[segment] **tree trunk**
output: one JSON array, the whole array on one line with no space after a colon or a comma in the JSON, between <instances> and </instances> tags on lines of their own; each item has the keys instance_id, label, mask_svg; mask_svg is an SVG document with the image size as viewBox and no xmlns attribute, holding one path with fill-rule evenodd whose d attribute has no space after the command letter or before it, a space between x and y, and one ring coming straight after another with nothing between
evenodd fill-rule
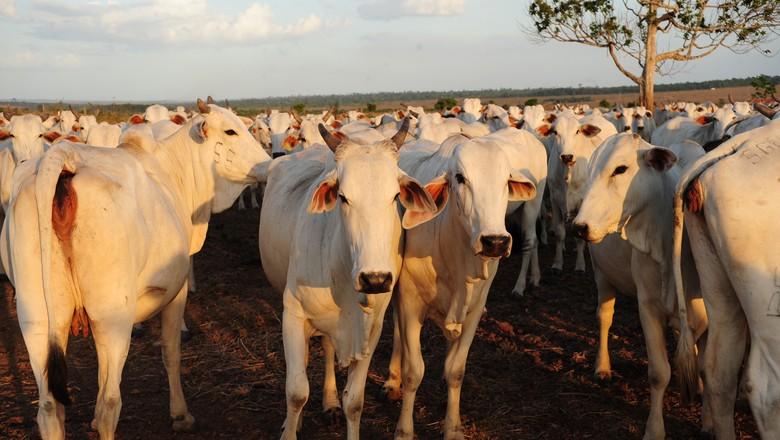
<instances>
[{"instance_id":1,"label":"tree trunk","mask_svg":"<svg viewBox=\"0 0 780 440\"><path fill-rule=\"evenodd\" d=\"M640 85L640 99L641 103L647 110L652 112L654 108L654 77L657 59L657 42L658 22L656 12L656 7L651 3L649 7L647 18L647 34L645 46L645 57L642 75L642 82Z\"/></svg>"}]
</instances>

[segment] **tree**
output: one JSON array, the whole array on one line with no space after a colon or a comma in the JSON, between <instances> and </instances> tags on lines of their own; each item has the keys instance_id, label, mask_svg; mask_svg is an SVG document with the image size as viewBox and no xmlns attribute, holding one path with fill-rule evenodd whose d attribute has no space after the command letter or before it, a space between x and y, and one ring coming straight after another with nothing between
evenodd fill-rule
<instances>
[{"instance_id":1,"label":"tree","mask_svg":"<svg viewBox=\"0 0 780 440\"><path fill-rule=\"evenodd\" d=\"M442 111L457 106L457 102L455 99L451 98L440 98L435 104L434 108L439 111Z\"/></svg>"},{"instance_id":2,"label":"tree","mask_svg":"<svg viewBox=\"0 0 780 440\"><path fill-rule=\"evenodd\" d=\"M532 98L525 101L524 106L533 106L538 105L538 99L534 98Z\"/></svg>"},{"instance_id":3,"label":"tree","mask_svg":"<svg viewBox=\"0 0 780 440\"><path fill-rule=\"evenodd\" d=\"M377 108L376 104L372 103L367 103L366 106L366 111L369 112L376 112Z\"/></svg>"},{"instance_id":4,"label":"tree","mask_svg":"<svg viewBox=\"0 0 780 440\"><path fill-rule=\"evenodd\" d=\"M306 105L305 103L297 103L292 106L292 108L298 115L302 115L305 113Z\"/></svg>"},{"instance_id":5,"label":"tree","mask_svg":"<svg viewBox=\"0 0 780 440\"><path fill-rule=\"evenodd\" d=\"M753 98L767 98L774 97L775 90L775 86L771 79L765 75L759 75L751 82L751 86L753 87L755 91L752 95Z\"/></svg>"},{"instance_id":6,"label":"tree","mask_svg":"<svg viewBox=\"0 0 780 440\"><path fill-rule=\"evenodd\" d=\"M665 75L672 72L676 63L683 63L705 57L721 47L740 53L756 50L780 34L780 3L776 0L622 0L619 5L614 0L532 0L528 11L534 25L525 31L540 41L573 42L606 49L619 71L639 87L641 104L653 108L655 74ZM624 64L626 60L636 62L641 72L630 71ZM669 48L660 53L658 48ZM763 54L769 55L769 51L764 49Z\"/></svg>"}]
</instances>

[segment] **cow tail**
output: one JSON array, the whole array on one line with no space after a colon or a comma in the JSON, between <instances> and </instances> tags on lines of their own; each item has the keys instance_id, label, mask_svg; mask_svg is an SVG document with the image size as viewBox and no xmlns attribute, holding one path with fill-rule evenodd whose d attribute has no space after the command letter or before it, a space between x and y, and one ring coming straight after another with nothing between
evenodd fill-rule
<instances>
[{"instance_id":1,"label":"cow tail","mask_svg":"<svg viewBox=\"0 0 780 440\"><path fill-rule=\"evenodd\" d=\"M68 406L70 402L67 386L67 365L63 346L57 335L56 327L54 297L52 277L52 254L53 234L57 234L61 241L67 240L69 245L70 235L76 210L76 195L72 185L72 179L75 174L75 168L69 159L68 151L62 147L54 146L40 159L35 186L36 205L38 218L41 254L42 285L48 320L48 351L45 374L47 375L49 390L57 401Z\"/></svg>"},{"instance_id":2,"label":"cow tail","mask_svg":"<svg viewBox=\"0 0 780 440\"><path fill-rule=\"evenodd\" d=\"M698 389L698 371L696 357L694 336L688 321L687 304L683 284L681 262L684 221L682 197L677 193L674 200L673 269L679 321L680 321L680 332L676 354L675 361L682 398L687 402L695 395Z\"/></svg>"}]
</instances>

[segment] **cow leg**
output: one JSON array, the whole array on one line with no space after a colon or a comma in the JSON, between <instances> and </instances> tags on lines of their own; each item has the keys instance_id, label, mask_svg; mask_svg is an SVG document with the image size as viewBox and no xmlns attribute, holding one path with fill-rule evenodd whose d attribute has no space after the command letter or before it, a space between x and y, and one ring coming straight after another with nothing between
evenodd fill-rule
<instances>
[{"instance_id":1,"label":"cow leg","mask_svg":"<svg viewBox=\"0 0 780 440\"><path fill-rule=\"evenodd\" d=\"M370 355L358 361L355 361L350 365L347 382L344 392L343 399L344 410L347 420L347 438L350 440L358 440L360 436L359 434L360 424L364 400L365 385L368 371L370 365L371 357Z\"/></svg>"},{"instance_id":2,"label":"cow leg","mask_svg":"<svg viewBox=\"0 0 780 440\"><path fill-rule=\"evenodd\" d=\"M402 398L401 391L401 353L402 347L398 317L398 307L394 305L393 310L393 345L389 368L388 378L383 385L383 394L390 400L399 400Z\"/></svg>"},{"instance_id":3,"label":"cow leg","mask_svg":"<svg viewBox=\"0 0 780 440\"><path fill-rule=\"evenodd\" d=\"M538 218L540 227L539 240L542 245L547 246L548 244L548 226L547 215L549 211L547 204L543 201L540 208Z\"/></svg>"},{"instance_id":4,"label":"cow leg","mask_svg":"<svg viewBox=\"0 0 780 440\"><path fill-rule=\"evenodd\" d=\"M444 426L444 440L463 440L464 436L460 413L460 397L469 349L472 342L480 320L485 303L484 299L482 304L467 315L463 325L463 331L460 337L449 344L448 350L445 361L444 374L448 387L448 400L447 411Z\"/></svg>"},{"instance_id":5,"label":"cow leg","mask_svg":"<svg viewBox=\"0 0 780 440\"><path fill-rule=\"evenodd\" d=\"M244 201L244 195L245 191L243 191L239 194L238 199L238 207L237 205L238 210L246 210L246 205Z\"/></svg>"},{"instance_id":6,"label":"cow leg","mask_svg":"<svg viewBox=\"0 0 780 440\"><path fill-rule=\"evenodd\" d=\"M558 208L553 205L552 212L552 221L555 234L555 250L553 263L551 268L558 271L562 271L563 267L563 253L565 246L565 239L566 235L564 219Z\"/></svg>"},{"instance_id":7,"label":"cow leg","mask_svg":"<svg viewBox=\"0 0 780 440\"><path fill-rule=\"evenodd\" d=\"M598 379L605 380L611 379L611 364L608 346L609 338L609 331L612 325L616 295L616 290L607 280L600 270L595 270L595 277L598 293L598 300L597 313L599 324L599 343L596 362L595 374Z\"/></svg>"},{"instance_id":8,"label":"cow leg","mask_svg":"<svg viewBox=\"0 0 780 440\"><path fill-rule=\"evenodd\" d=\"M170 399L170 414L173 421L172 427L174 431L185 431L191 429L194 423L194 418L188 411L182 388L180 367L181 361L181 329L188 291L187 282L172 301L162 309L162 336L161 340L163 361L168 376Z\"/></svg>"},{"instance_id":9,"label":"cow leg","mask_svg":"<svg viewBox=\"0 0 780 440\"><path fill-rule=\"evenodd\" d=\"M286 366L286 393L287 415L283 426L282 439L288 439L292 440L297 438L297 432L302 424L301 412L309 397L309 384L306 372L309 338L305 330L305 321L301 313L293 313L287 303L295 302L288 290L285 294L285 308L283 314L283 338Z\"/></svg>"},{"instance_id":10,"label":"cow leg","mask_svg":"<svg viewBox=\"0 0 780 440\"><path fill-rule=\"evenodd\" d=\"M742 366L747 339L747 326L744 313L736 294L711 241L702 228L706 227L698 216L686 213L685 222L698 272L709 324L707 331L707 346L702 356L703 360L702 367L707 407L712 426L712 432L717 439L735 439L734 414L734 405L736 400L739 380L739 371Z\"/></svg>"},{"instance_id":11,"label":"cow leg","mask_svg":"<svg viewBox=\"0 0 780 440\"><path fill-rule=\"evenodd\" d=\"M335 350L331 340L327 335L322 335L321 342L325 356L325 373L323 387L323 412L330 417L333 422L338 422L341 417L341 403L338 396L337 385L335 370Z\"/></svg>"},{"instance_id":12,"label":"cow leg","mask_svg":"<svg viewBox=\"0 0 780 440\"><path fill-rule=\"evenodd\" d=\"M522 232L522 237L521 252L522 256L520 272L512 292L516 296L523 296L526 286L529 265L533 259L533 255L537 248L536 221L538 215L539 207L535 200L524 203L521 208L521 219L520 224ZM538 278L534 282L538 287ZM535 271L538 272L538 266Z\"/></svg>"},{"instance_id":13,"label":"cow leg","mask_svg":"<svg viewBox=\"0 0 780 440\"><path fill-rule=\"evenodd\" d=\"M99 391L96 406L95 417L96 427L100 435L101 440L113 440L122 405L120 386L122 372L127 356L131 339L132 317L115 314L102 320L94 319L91 323L93 327L93 333L99 364L104 366L102 381L99 385Z\"/></svg>"},{"instance_id":14,"label":"cow leg","mask_svg":"<svg viewBox=\"0 0 780 440\"><path fill-rule=\"evenodd\" d=\"M254 184L249 187L250 189L250 193L251 207L254 209L259 209L259 205L257 199L257 192L258 184Z\"/></svg>"},{"instance_id":15,"label":"cow leg","mask_svg":"<svg viewBox=\"0 0 780 440\"><path fill-rule=\"evenodd\" d=\"M585 246L585 241L578 238L576 240L576 256L575 271L581 272L585 273L586 269L584 254Z\"/></svg>"},{"instance_id":16,"label":"cow leg","mask_svg":"<svg viewBox=\"0 0 780 440\"><path fill-rule=\"evenodd\" d=\"M414 438L413 413L416 393L423 376L425 368L420 345L420 337L423 321L422 310L419 314L399 306L399 319L402 350L401 352L403 387L402 393L403 397L401 410L395 433L395 439L410 440Z\"/></svg>"},{"instance_id":17,"label":"cow leg","mask_svg":"<svg viewBox=\"0 0 780 440\"><path fill-rule=\"evenodd\" d=\"M642 328L645 338L646 348L648 356L648 375L650 386L650 410L645 429L644 440L664 440L665 432L663 417L663 397L671 376L671 371L668 359L665 337L665 313L663 305L657 297L660 289L660 283L649 288L638 283L639 314ZM632 268L635 267L632 261Z\"/></svg>"}]
</instances>

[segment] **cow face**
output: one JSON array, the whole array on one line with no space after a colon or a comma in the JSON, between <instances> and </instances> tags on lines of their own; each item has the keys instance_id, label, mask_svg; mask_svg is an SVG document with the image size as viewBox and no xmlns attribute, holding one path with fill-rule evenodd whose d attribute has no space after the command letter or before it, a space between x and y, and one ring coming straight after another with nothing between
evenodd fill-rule
<instances>
[{"instance_id":1,"label":"cow face","mask_svg":"<svg viewBox=\"0 0 780 440\"><path fill-rule=\"evenodd\" d=\"M72 111L68 110L63 110L58 112L57 121L58 119L58 124L52 127L55 130L61 133L69 133L72 129L74 125L78 122L77 118Z\"/></svg>"},{"instance_id":2,"label":"cow face","mask_svg":"<svg viewBox=\"0 0 780 440\"><path fill-rule=\"evenodd\" d=\"M447 191L449 195L444 200L467 236L474 254L487 259L494 259L510 256L512 239L506 230L504 220L508 201L524 201L534 198L536 194L536 185L519 171L510 168L509 161L500 146L493 141L482 139L468 140L461 136L451 137L447 142L461 142L455 149L448 163L448 168L444 176L426 185L426 189L431 192L439 204L441 191Z\"/></svg>"},{"instance_id":3,"label":"cow face","mask_svg":"<svg viewBox=\"0 0 780 440\"><path fill-rule=\"evenodd\" d=\"M370 294L391 292L400 269L399 265L401 226L411 228L434 217L437 212L435 203L421 185L397 167L398 154L396 145L391 140L368 146L362 145L346 140L339 143L335 151L336 167L322 178L313 192L308 210L312 215L337 209L351 262L351 277L355 291ZM398 202L406 209L403 220L399 221Z\"/></svg>"},{"instance_id":4,"label":"cow face","mask_svg":"<svg viewBox=\"0 0 780 440\"><path fill-rule=\"evenodd\" d=\"M635 134L621 134L608 139L592 157L588 172L588 177L581 209L574 220L574 229L578 236L590 242L598 243L608 234L621 231L631 217L642 210L662 193L663 185L662 173L666 172L676 163L677 157L672 151L666 148L652 146Z\"/></svg>"},{"instance_id":5,"label":"cow face","mask_svg":"<svg viewBox=\"0 0 780 440\"><path fill-rule=\"evenodd\" d=\"M36 115L28 114L13 117L11 122L0 130L0 141L10 139L12 155L15 163L17 164L24 161L40 157L44 152L44 140L48 140L47 136L54 138L59 137L59 133L46 132L40 117Z\"/></svg>"},{"instance_id":6,"label":"cow face","mask_svg":"<svg viewBox=\"0 0 780 440\"><path fill-rule=\"evenodd\" d=\"M192 139L199 139L202 146L192 153L195 160L201 162L201 169L213 170L216 192L211 208L216 212L230 206L246 184L257 181L262 163L270 159L268 155L255 140L241 120L233 112L213 104L207 105L199 101L201 116L193 121L190 130Z\"/></svg>"},{"instance_id":7,"label":"cow face","mask_svg":"<svg viewBox=\"0 0 780 440\"><path fill-rule=\"evenodd\" d=\"M558 168L552 172L562 177L566 199L567 216L571 217L575 216L581 203L587 175L588 161L593 153L606 138L616 133L615 127L600 115L592 115L578 119L569 115L562 115L556 120L554 132L555 136L551 152L558 154L559 162L553 165Z\"/></svg>"}]
</instances>

